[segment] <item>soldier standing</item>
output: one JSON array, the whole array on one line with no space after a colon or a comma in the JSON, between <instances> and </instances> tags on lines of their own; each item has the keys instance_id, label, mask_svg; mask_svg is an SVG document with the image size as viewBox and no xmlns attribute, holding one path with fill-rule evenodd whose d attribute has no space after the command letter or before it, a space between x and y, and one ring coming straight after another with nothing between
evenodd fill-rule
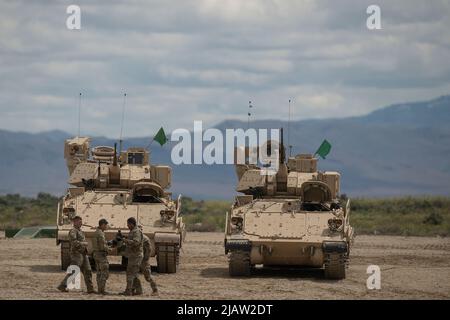
<instances>
[{"instance_id":1,"label":"soldier standing","mask_svg":"<svg viewBox=\"0 0 450 320\"><path fill-rule=\"evenodd\" d=\"M142 288L139 276L140 267L142 262L143 256L143 235L141 231L137 226L136 218L130 217L127 221L127 226L130 231L127 238L123 239L125 247L125 254L128 259L126 274L126 279L127 283L126 290L121 294L126 295L142 295Z\"/></svg>"},{"instance_id":2,"label":"soldier standing","mask_svg":"<svg viewBox=\"0 0 450 320\"><path fill-rule=\"evenodd\" d=\"M98 294L107 294L105 290L107 280L109 276L109 264L107 256L109 252L109 250L105 236L104 231L108 228L108 223L106 219L101 219L97 228L94 235L93 246L93 257L95 261L96 265L97 273L96 278L98 289Z\"/></svg>"},{"instance_id":3,"label":"soldier standing","mask_svg":"<svg viewBox=\"0 0 450 320\"><path fill-rule=\"evenodd\" d=\"M92 279L92 273L91 268L87 254L87 242L85 238L84 234L81 230L82 222L82 218L79 216L75 216L72 221L73 221L73 228L69 231L70 252L70 256L71 260L70 265L77 265L80 269L83 275L88 294L95 292L93 288ZM67 292L67 281L71 274L67 274L60 284L57 288L63 292Z\"/></svg>"},{"instance_id":4,"label":"soldier standing","mask_svg":"<svg viewBox=\"0 0 450 320\"><path fill-rule=\"evenodd\" d=\"M158 291L156 283L152 277L151 274L151 267L149 263L149 261L151 253L151 242L149 238L144 234L143 235L143 259L141 265L140 270L144 275L145 280L150 283L151 289L152 287L152 295L158 295Z\"/></svg>"}]
</instances>

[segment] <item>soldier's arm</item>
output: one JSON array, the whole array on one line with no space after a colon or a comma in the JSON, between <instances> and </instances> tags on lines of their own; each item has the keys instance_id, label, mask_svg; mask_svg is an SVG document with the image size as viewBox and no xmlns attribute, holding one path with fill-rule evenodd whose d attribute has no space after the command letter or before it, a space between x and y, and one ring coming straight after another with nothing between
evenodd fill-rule
<instances>
[{"instance_id":1,"label":"soldier's arm","mask_svg":"<svg viewBox=\"0 0 450 320\"><path fill-rule=\"evenodd\" d=\"M125 244L130 247L135 247L139 246L141 241L141 236L140 238L139 232L130 232L127 238L128 239L124 239Z\"/></svg>"},{"instance_id":2,"label":"soldier's arm","mask_svg":"<svg viewBox=\"0 0 450 320\"><path fill-rule=\"evenodd\" d=\"M151 251L151 244L149 240L148 239L144 239L144 243L143 245L144 251L143 249L144 253L144 258L148 259L150 257Z\"/></svg>"},{"instance_id":3,"label":"soldier's arm","mask_svg":"<svg viewBox=\"0 0 450 320\"><path fill-rule=\"evenodd\" d=\"M100 251L108 251L107 243L105 237L104 233L103 232L99 234L98 239L98 246Z\"/></svg>"},{"instance_id":4,"label":"soldier's arm","mask_svg":"<svg viewBox=\"0 0 450 320\"><path fill-rule=\"evenodd\" d=\"M77 234L75 230L71 230L69 233L69 240L71 244L76 250L81 251L81 250L86 248L87 246L87 242L83 242L78 240L77 238Z\"/></svg>"}]
</instances>

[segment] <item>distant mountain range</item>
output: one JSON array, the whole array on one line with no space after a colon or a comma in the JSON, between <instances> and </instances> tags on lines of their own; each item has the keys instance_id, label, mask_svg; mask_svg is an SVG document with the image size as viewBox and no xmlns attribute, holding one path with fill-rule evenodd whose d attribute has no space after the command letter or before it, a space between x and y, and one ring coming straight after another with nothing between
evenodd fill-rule
<instances>
[{"instance_id":1,"label":"distant mountain range","mask_svg":"<svg viewBox=\"0 0 450 320\"><path fill-rule=\"evenodd\" d=\"M351 196L367 196L432 195L450 195L450 96L443 96L430 101L398 104L379 109L365 116L335 119L307 120L290 122L290 138L294 153L314 152L323 140L327 139L332 145L332 150L326 160L319 159L320 170L336 170L340 172L342 181L341 191ZM0 130L0 194L15 193L32 196L40 192L62 195L67 187L67 173L63 156L63 142L70 134L60 131L51 131L35 134ZM174 172L172 192L200 199L229 199L233 198L236 179L233 166L229 165L210 166L206 165L172 165ZM161 146L154 144L150 154L153 163L170 163L171 144ZM287 128L287 123L283 121L262 120L251 122L253 128ZM218 124L216 128L223 130L227 128L247 128L247 122L227 120ZM146 137L126 139L124 146L146 146L150 140ZM113 140L94 136L92 145L113 145Z\"/></svg>"}]
</instances>

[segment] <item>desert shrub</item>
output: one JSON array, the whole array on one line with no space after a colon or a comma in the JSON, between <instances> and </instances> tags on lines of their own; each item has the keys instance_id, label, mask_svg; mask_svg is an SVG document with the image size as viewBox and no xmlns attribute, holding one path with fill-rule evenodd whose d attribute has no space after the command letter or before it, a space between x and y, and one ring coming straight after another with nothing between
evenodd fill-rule
<instances>
[{"instance_id":1,"label":"desert shrub","mask_svg":"<svg viewBox=\"0 0 450 320\"><path fill-rule=\"evenodd\" d=\"M450 198L446 197L403 197L399 198L388 198L372 199L362 198L352 199L352 211L350 219L358 234L373 234L406 235L425 236L438 235L445 236L450 235Z\"/></svg>"},{"instance_id":2,"label":"desert shrub","mask_svg":"<svg viewBox=\"0 0 450 320\"><path fill-rule=\"evenodd\" d=\"M372 234L430 236L435 235L450 236L450 197L401 197L399 198L357 198L351 200L351 210L350 221L357 234ZM46 193L39 193L36 198L29 198L14 194L0 196L0 229L18 228L41 225L54 225L58 198ZM199 201L186 197L182 201L181 213L188 231L210 231L223 232L225 223L225 212L230 211L231 201L201 200ZM342 200L346 199L347 195L342 195Z\"/></svg>"},{"instance_id":3,"label":"desert shrub","mask_svg":"<svg viewBox=\"0 0 450 320\"><path fill-rule=\"evenodd\" d=\"M442 216L439 214L435 212L430 213L428 216L423 219L423 223L426 224L434 225L438 225L442 224L443 220L444 220Z\"/></svg>"}]
</instances>

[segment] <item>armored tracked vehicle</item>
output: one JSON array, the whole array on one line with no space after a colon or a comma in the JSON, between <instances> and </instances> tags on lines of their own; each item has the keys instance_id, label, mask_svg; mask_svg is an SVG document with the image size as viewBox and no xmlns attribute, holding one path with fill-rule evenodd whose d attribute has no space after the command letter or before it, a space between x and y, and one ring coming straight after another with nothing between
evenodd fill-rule
<instances>
[{"instance_id":1,"label":"armored tracked vehicle","mask_svg":"<svg viewBox=\"0 0 450 320\"><path fill-rule=\"evenodd\" d=\"M244 194L236 196L235 201L226 217L225 236L225 251L229 256L229 275L234 276L249 276L256 265L324 268L325 277L331 279L343 279L346 275L346 268L353 239L353 229L349 224L350 208L350 200L343 204L339 198L340 174L332 171L321 172L317 170L317 158L310 154L300 154L285 160L285 151L281 140L279 151L279 166L275 175L265 175L259 166L247 164L236 164L238 181L237 191Z\"/></svg>"},{"instance_id":2,"label":"armored tracked vehicle","mask_svg":"<svg viewBox=\"0 0 450 320\"><path fill-rule=\"evenodd\" d=\"M69 174L69 186L66 195L59 201L57 215L57 245L61 245L61 266L65 271L70 262L68 234L72 226L71 219L76 215L82 216L83 222L82 230L85 234L88 242L88 254L92 255L92 240L99 220L105 218L109 223L109 229L105 232L107 240L114 240L119 230L125 237L128 232L126 220L130 217L135 217L143 232L150 238L152 246L151 257L156 256L158 273L176 273L179 261L179 252L185 236L185 226L180 215L181 195L176 201L172 200L171 193L166 191L171 185L171 176L172 172L169 166L150 164L149 153L145 148L130 148L117 154L116 147L104 146L98 146L90 149L90 137L77 137L65 141L64 154ZM126 265L126 258L120 248L115 247L111 255L122 255L122 264Z\"/></svg>"}]
</instances>

